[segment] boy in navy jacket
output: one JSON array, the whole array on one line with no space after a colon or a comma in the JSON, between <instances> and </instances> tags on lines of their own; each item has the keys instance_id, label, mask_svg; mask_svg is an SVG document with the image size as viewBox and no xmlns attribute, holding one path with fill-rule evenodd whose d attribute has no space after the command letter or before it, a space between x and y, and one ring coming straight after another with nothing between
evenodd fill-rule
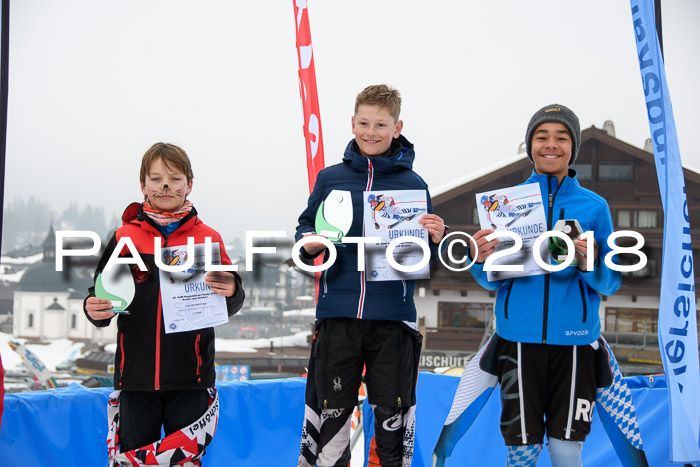
<instances>
[{"instance_id":1,"label":"boy in navy jacket","mask_svg":"<svg viewBox=\"0 0 700 467\"><path fill-rule=\"evenodd\" d=\"M333 266L322 274L316 311L316 322L306 390L306 414L299 465L348 465L350 458L350 424L360 385L364 366L369 401L374 408L376 452L370 454L370 465L397 466L410 464L413 448L415 389L422 338L417 330L413 280L367 281L364 272L357 269L357 245L347 244L337 248L337 258ZM397 91L385 85L368 86L357 96L352 126L355 137L348 145L341 163L322 170L319 174L306 209L300 216L296 234L297 240L307 235L313 235L316 213L320 204L333 189L348 190L352 193L353 221L347 236L363 237L363 192L381 190L427 190L427 184L411 169L415 155L412 144L401 134L403 123L399 118L401 99ZM435 255L445 230L443 219L432 213L431 197L427 193L427 213L418 220L429 232L431 253ZM311 259L327 251L321 242L311 242L302 247L301 256Z\"/></svg>"}]
</instances>

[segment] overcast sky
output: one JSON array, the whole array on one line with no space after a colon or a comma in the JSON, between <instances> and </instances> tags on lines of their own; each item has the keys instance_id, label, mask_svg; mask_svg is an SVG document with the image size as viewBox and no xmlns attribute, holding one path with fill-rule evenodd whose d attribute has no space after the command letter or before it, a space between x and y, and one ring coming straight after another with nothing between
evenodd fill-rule
<instances>
[{"instance_id":1,"label":"overcast sky","mask_svg":"<svg viewBox=\"0 0 700 467\"><path fill-rule=\"evenodd\" d=\"M142 200L137 176L142 155L153 142L165 141L181 145L192 159L195 177L191 198L204 221L220 231L227 241L247 230L285 230L291 235L308 196L292 0L247 1L103 0L23 0L12 2L10 33L10 78L5 203L18 196L44 198L58 214L73 200L104 206L108 214L120 214L129 202ZM516 154L530 116L541 106L555 102L567 105L579 115L582 129L613 120L618 138L641 148L649 134L629 2L604 0L574 1L559 0L479 2L472 1L358 0L345 2L308 0L327 166L339 162L347 142L352 138L350 123L356 94L368 84L387 83L399 89L403 97L404 135L416 145L415 169L433 189ZM700 112L700 27L700 3L696 0L661 0L666 68L684 165L700 169Z\"/></svg>"}]
</instances>

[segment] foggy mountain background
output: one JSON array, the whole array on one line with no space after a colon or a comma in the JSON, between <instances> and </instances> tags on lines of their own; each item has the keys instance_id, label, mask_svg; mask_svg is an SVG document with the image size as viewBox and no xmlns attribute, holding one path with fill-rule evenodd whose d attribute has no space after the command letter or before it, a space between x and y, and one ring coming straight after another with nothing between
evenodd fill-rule
<instances>
[{"instance_id":1,"label":"foggy mountain background","mask_svg":"<svg viewBox=\"0 0 700 467\"><path fill-rule=\"evenodd\" d=\"M105 213L104 207L97 207L90 204L79 204L75 202L70 203L63 211L58 211L52 208L47 201L30 195L30 198L16 197L6 203L4 208L2 232L2 255L27 248L40 246L46 237L50 224L57 230L88 230L96 232L103 239L113 230L121 224L115 213Z\"/></svg>"}]
</instances>

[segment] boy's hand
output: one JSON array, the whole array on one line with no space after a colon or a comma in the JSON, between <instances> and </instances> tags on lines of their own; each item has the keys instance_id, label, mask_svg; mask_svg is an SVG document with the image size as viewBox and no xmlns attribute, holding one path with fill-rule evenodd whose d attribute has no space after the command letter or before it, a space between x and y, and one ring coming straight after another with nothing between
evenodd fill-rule
<instances>
[{"instance_id":1,"label":"boy's hand","mask_svg":"<svg viewBox=\"0 0 700 467\"><path fill-rule=\"evenodd\" d=\"M438 216L434 214L425 214L417 221L422 225L428 229L430 238L433 243L439 244L443 237L444 236L445 226L443 219Z\"/></svg>"},{"instance_id":2,"label":"boy's hand","mask_svg":"<svg viewBox=\"0 0 700 467\"><path fill-rule=\"evenodd\" d=\"M309 242L302 246L302 247L308 255L314 255L319 252L325 249L326 245L320 242ZM318 236L314 234L313 234L309 234L313 236ZM309 235L304 235L304 237L305 237Z\"/></svg>"},{"instance_id":3,"label":"boy's hand","mask_svg":"<svg viewBox=\"0 0 700 467\"><path fill-rule=\"evenodd\" d=\"M575 251L575 257L579 262L578 268L584 272L588 271L587 267L587 263L588 257L586 256L587 248L587 239L583 239L580 237L574 241ZM594 253L593 260L595 261L598 255L598 247L597 243L593 237L593 246Z\"/></svg>"},{"instance_id":4,"label":"boy's hand","mask_svg":"<svg viewBox=\"0 0 700 467\"><path fill-rule=\"evenodd\" d=\"M236 282L233 273L225 271L211 271L205 277L205 284L211 288L216 293L228 297L232 297L236 291Z\"/></svg>"},{"instance_id":5,"label":"boy's hand","mask_svg":"<svg viewBox=\"0 0 700 467\"><path fill-rule=\"evenodd\" d=\"M484 238L495 231L492 229L485 229L477 232L472 236L478 247L478 251L476 259L476 263L483 263L490 255L494 253L496 245L501 242L496 238L489 242ZM469 250L471 259L474 259L473 242Z\"/></svg>"},{"instance_id":6,"label":"boy's hand","mask_svg":"<svg viewBox=\"0 0 700 467\"><path fill-rule=\"evenodd\" d=\"M92 296L87 299L85 307L88 315L94 320L102 320L112 318L116 313L111 311L107 311L112 308L111 300L103 299Z\"/></svg>"}]
</instances>

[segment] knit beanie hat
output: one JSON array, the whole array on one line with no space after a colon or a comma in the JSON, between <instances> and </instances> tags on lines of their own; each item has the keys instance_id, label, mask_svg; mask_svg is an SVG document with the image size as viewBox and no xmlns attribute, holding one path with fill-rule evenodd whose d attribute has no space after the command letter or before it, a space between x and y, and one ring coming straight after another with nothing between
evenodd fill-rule
<instances>
[{"instance_id":1,"label":"knit beanie hat","mask_svg":"<svg viewBox=\"0 0 700 467\"><path fill-rule=\"evenodd\" d=\"M562 105L557 104L553 104L544 107L537 111L532 117L528 125L526 135L526 144L527 154L531 161L533 160L532 152L532 139L534 131L543 123L548 122L557 122L563 124L568 130L572 139L572 153L569 165L574 164L580 148L581 140L580 126L578 118L570 109Z\"/></svg>"}]
</instances>

